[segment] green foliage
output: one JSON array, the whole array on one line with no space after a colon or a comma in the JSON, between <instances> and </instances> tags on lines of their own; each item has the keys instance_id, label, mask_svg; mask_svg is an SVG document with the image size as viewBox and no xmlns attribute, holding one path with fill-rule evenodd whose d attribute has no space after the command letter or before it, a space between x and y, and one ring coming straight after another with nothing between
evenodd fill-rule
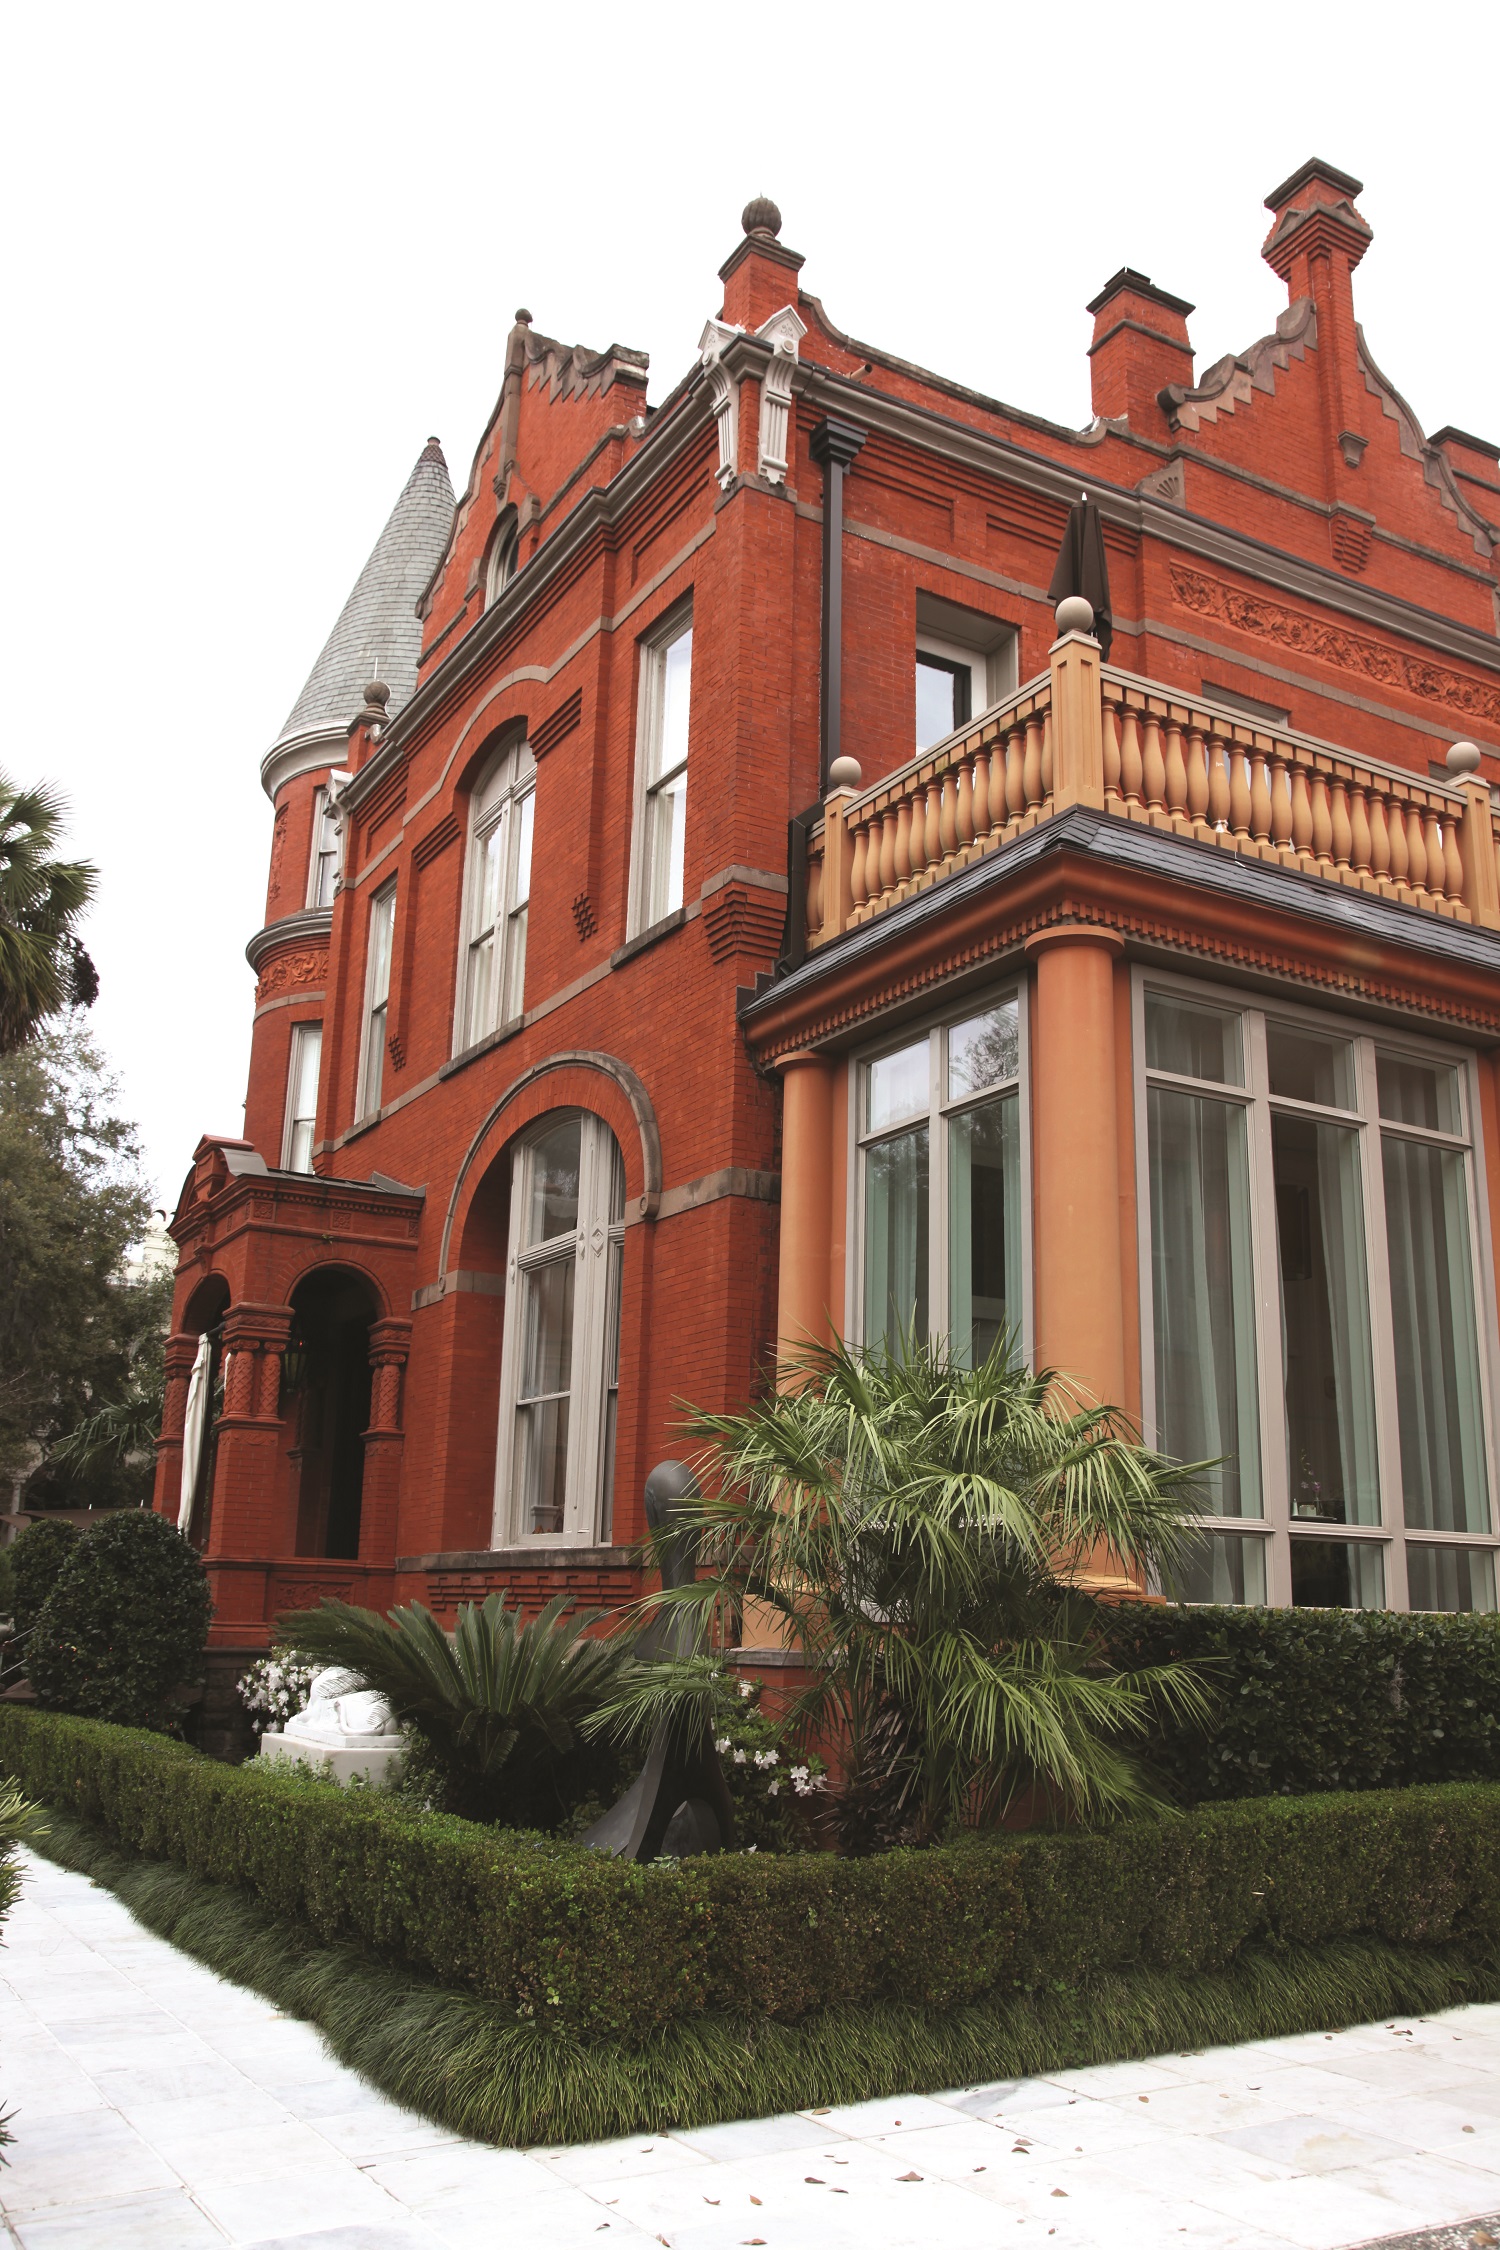
<instances>
[{"instance_id":1,"label":"green foliage","mask_svg":"<svg viewBox=\"0 0 1500 2250\"><path fill-rule=\"evenodd\" d=\"M323 1946L348 1946L491 2003L509 2025L544 2025L561 2038L641 2046L710 2017L793 2026L832 2009L986 2009L1115 1976L1217 1977L1263 1947L1323 1947L1370 1938L1398 1947L1459 1945L1473 1962L1493 1962L1500 1942L1500 1786L1455 1785L1353 1796L1250 1799L1091 1832L1000 1834L873 1856L727 1854L641 1867L553 1839L418 1812L377 1792L343 1792L220 1764L163 1738L0 1703L0 1764L35 1798L98 1829L113 1843L240 1890Z\"/></svg>"},{"instance_id":2,"label":"green foliage","mask_svg":"<svg viewBox=\"0 0 1500 2250\"><path fill-rule=\"evenodd\" d=\"M1196 1799L1332 1790L1366 1790L1453 1779L1500 1780L1500 1618L1493 1616L1130 1604L1105 1614L1104 1629L1113 1660L1126 1666L1190 1660L1214 1681L1217 1692L1210 1726L1158 1725L1147 1751L1183 1796Z\"/></svg>"},{"instance_id":3,"label":"green foliage","mask_svg":"<svg viewBox=\"0 0 1500 2250\"><path fill-rule=\"evenodd\" d=\"M733 1806L738 1847L763 1852L807 1851L818 1843L811 1819L826 1789L826 1764L820 1756L788 1750L782 1728L761 1710L763 1684L720 1674L712 1721L715 1746L722 1763Z\"/></svg>"},{"instance_id":4,"label":"green foliage","mask_svg":"<svg viewBox=\"0 0 1500 2250\"><path fill-rule=\"evenodd\" d=\"M289 1613L277 1622L300 1656L322 1665L346 1665L386 1698L398 1718L419 1730L441 1774L445 1810L515 1826L552 1827L582 1798L599 1795L618 1774L613 1753L582 1738L581 1724L611 1696L629 1659L629 1642L589 1635L602 1612L571 1614L567 1596L556 1597L528 1624L501 1592L476 1605L461 1604L451 1639L424 1605L416 1602L382 1617L369 1610L326 1599L317 1610Z\"/></svg>"},{"instance_id":5,"label":"green foliage","mask_svg":"<svg viewBox=\"0 0 1500 2250\"><path fill-rule=\"evenodd\" d=\"M1458 1947L1354 1939L1318 1947L1247 1948L1226 1971L1199 1975L1138 1967L939 2012L896 2002L830 2007L790 2025L760 2016L707 2015L675 2020L644 2042L576 2038L466 1992L447 1990L318 1939L245 1895L165 1862L126 1855L91 1829L59 1818L41 1849L114 1891L142 1923L218 1972L264 1993L281 2010L317 2023L335 2054L398 2102L463 2136L509 2146L577 2142L960 2085L1014 2079L1090 2064L1336 2027L1500 1997L1500 1972Z\"/></svg>"},{"instance_id":6,"label":"green foliage","mask_svg":"<svg viewBox=\"0 0 1500 2250\"><path fill-rule=\"evenodd\" d=\"M78 1544L80 1534L72 1524L63 1520L42 1518L30 1523L8 1550L14 1576L15 1592L14 1620L18 1635L30 1633L47 1599Z\"/></svg>"},{"instance_id":7,"label":"green foliage","mask_svg":"<svg viewBox=\"0 0 1500 2250\"><path fill-rule=\"evenodd\" d=\"M206 1574L198 1554L173 1526L149 1511L125 1511L96 1520L79 1541L43 1605L26 1652L27 1673L43 1706L133 1726L161 1728L172 1724L171 1701L174 1690L195 1680L201 1667L211 1608Z\"/></svg>"},{"instance_id":8,"label":"green foliage","mask_svg":"<svg viewBox=\"0 0 1500 2250\"><path fill-rule=\"evenodd\" d=\"M98 991L97 973L74 933L94 894L98 873L90 863L63 861L56 856L66 808L60 793L46 783L24 790L0 773L0 1055L31 1039L41 1021L69 1006L91 1004Z\"/></svg>"},{"instance_id":9,"label":"green foliage","mask_svg":"<svg viewBox=\"0 0 1500 2250\"><path fill-rule=\"evenodd\" d=\"M0 1620L13 1619L16 1593L14 1568L11 1549L9 1545L0 1547Z\"/></svg>"},{"instance_id":10,"label":"green foliage","mask_svg":"<svg viewBox=\"0 0 1500 2250\"><path fill-rule=\"evenodd\" d=\"M161 1283L128 1279L122 1262L148 1221L152 1199L141 1175L136 1131L115 1113L117 1089L76 1021L0 1058L0 1470L25 1470L60 1437L143 1385L159 1353L164 1315ZM27 1493L48 1505L122 1505L139 1501L149 1487L149 1463L113 1455L84 1464L45 1464Z\"/></svg>"},{"instance_id":11,"label":"green foliage","mask_svg":"<svg viewBox=\"0 0 1500 2250\"><path fill-rule=\"evenodd\" d=\"M778 1614L808 1655L809 1681L787 1717L790 1737L836 1744L841 1781L829 1804L842 1850L858 1851L994 1821L1017 1796L1037 1789L1059 1809L1090 1817L1140 1809L1155 1793L1131 1747L1158 1715L1202 1715L1205 1701L1187 1667L1166 1663L1120 1671L1101 1659L1095 1602L1075 1583L1072 1569L1105 1551L1146 1572L1170 1572L1191 1538L1192 1471L1142 1449L1114 1409L1084 1404L1054 1372L1028 1373L1004 1338L980 1368L962 1367L943 1344L809 1350L794 1371L794 1385L737 1414L698 1414L688 1427L704 1449L698 1466L707 1497L682 1503L662 1539L696 1528L709 1567L696 1583L648 1596L643 1608L694 1614L705 1646L718 1617L753 1603ZM631 1677L612 1717L624 1724L652 1692L650 1667Z\"/></svg>"},{"instance_id":12,"label":"green foliage","mask_svg":"<svg viewBox=\"0 0 1500 2250\"><path fill-rule=\"evenodd\" d=\"M15 1860L16 1848L22 1842L39 1842L46 1830L36 1807L23 1794L15 1780L0 1778L0 1925L4 1922L19 1892L21 1879Z\"/></svg>"}]
</instances>

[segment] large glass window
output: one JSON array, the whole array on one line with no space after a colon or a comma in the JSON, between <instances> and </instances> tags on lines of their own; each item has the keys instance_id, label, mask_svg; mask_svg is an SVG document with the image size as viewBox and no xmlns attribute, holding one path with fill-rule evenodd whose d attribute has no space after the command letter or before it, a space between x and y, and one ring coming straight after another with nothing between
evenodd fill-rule
<instances>
[{"instance_id":1,"label":"large glass window","mask_svg":"<svg viewBox=\"0 0 1500 2250\"><path fill-rule=\"evenodd\" d=\"M606 1534L613 1481L625 1184L623 1163L614 1137L600 1120L581 1112L557 1112L520 1143L512 1158L510 1245L494 1538L499 1545L514 1539L549 1538L588 1543Z\"/></svg>"},{"instance_id":2,"label":"large glass window","mask_svg":"<svg viewBox=\"0 0 1500 2250\"><path fill-rule=\"evenodd\" d=\"M483 769L470 797L470 829L465 882L466 939L462 961L456 1050L470 1047L523 1012L525 960L535 800L535 759L525 740L510 743Z\"/></svg>"},{"instance_id":3,"label":"large glass window","mask_svg":"<svg viewBox=\"0 0 1500 2250\"><path fill-rule=\"evenodd\" d=\"M292 1171L311 1172L322 1043L322 1023L303 1023L293 1027L281 1168Z\"/></svg>"},{"instance_id":4,"label":"large glass window","mask_svg":"<svg viewBox=\"0 0 1500 2250\"><path fill-rule=\"evenodd\" d=\"M634 927L643 930L677 910L683 904L692 653L692 620L679 616L667 630L643 647L638 752L640 795Z\"/></svg>"},{"instance_id":5,"label":"large glass window","mask_svg":"<svg viewBox=\"0 0 1500 2250\"><path fill-rule=\"evenodd\" d=\"M1023 1349L1019 999L1011 994L949 1023L941 1024L864 1065L860 1087L862 1330L866 1342L902 1343L944 1333L961 1362L975 1365L1006 1335Z\"/></svg>"},{"instance_id":6,"label":"large glass window","mask_svg":"<svg viewBox=\"0 0 1500 2250\"><path fill-rule=\"evenodd\" d=\"M359 1114L361 1118L376 1115L381 1105L385 1057L396 894L394 882L375 895L370 904L367 943L365 1020L362 1046Z\"/></svg>"},{"instance_id":7,"label":"large glass window","mask_svg":"<svg viewBox=\"0 0 1500 2250\"><path fill-rule=\"evenodd\" d=\"M1156 1444L1180 1458L1202 1461L1207 1540L1180 1590L1187 1598L1352 1607L1491 1608L1495 1598L1493 1519L1480 1371L1471 1147L1462 1067L1311 1016L1248 1008L1144 976L1139 989L1145 1070L1143 1180L1150 1225L1148 1414Z\"/></svg>"}]
</instances>

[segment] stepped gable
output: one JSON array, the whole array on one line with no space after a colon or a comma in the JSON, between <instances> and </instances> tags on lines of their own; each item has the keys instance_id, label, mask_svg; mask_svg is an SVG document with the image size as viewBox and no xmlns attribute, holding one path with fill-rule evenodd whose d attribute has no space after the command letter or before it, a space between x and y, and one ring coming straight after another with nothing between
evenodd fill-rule
<instances>
[{"instance_id":1,"label":"stepped gable","mask_svg":"<svg viewBox=\"0 0 1500 2250\"><path fill-rule=\"evenodd\" d=\"M442 448L434 437L424 447L281 732L280 740L348 724L362 706L364 685L377 672L390 689L388 711L394 715L415 690L422 627L415 606L444 553L453 525L455 498Z\"/></svg>"}]
</instances>

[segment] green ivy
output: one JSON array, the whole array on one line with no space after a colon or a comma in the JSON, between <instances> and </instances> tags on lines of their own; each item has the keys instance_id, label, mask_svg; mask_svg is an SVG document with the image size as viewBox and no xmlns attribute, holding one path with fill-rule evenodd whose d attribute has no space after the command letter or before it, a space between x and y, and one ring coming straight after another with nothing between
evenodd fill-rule
<instances>
[{"instance_id":1,"label":"green ivy","mask_svg":"<svg viewBox=\"0 0 1500 2250\"><path fill-rule=\"evenodd\" d=\"M1500 1619L1494 1616L1130 1604L1110 1612L1105 1628L1109 1656L1118 1666L1186 1659L1200 1665L1218 1700L1208 1733L1179 1726L1160 1727L1143 1750L1183 1797L1198 1800L1335 1790L1375 1790L1448 1780L1500 1780Z\"/></svg>"},{"instance_id":2,"label":"green ivy","mask_svg":"<svg viewBox=\"0 0 1500 2250\"><path fill-rule=\"evenodd\" d=\"M1098 1830L970 1838L953 1845L846 1860L829 1854L729 1854L638 1867L556 1839L425 1813L372 1791L345 1792L218 1763L161 1736L0 1704L0 1763L32 1796L101 1832L115 1845L239 1889L327 1946L344 1946L497 2005L505 2018L584 2039L647 2043L670 2027L717 2015L794 2025L831 2008L894 2005L944 2011L1044 1993L1105 1973L1218 1973L1259 1948L1372 1938L1398 1946L1458 1945L1480 1962L1500 1951L1500 1786L1452 1785L1375 1794L1248 1800Z\"/></svg>"}]
</instances>

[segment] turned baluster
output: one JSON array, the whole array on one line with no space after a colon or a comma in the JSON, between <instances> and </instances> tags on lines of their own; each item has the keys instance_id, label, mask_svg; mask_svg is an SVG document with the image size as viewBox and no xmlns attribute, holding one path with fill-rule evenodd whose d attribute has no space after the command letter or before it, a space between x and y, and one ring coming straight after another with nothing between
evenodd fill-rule
<instances>
[{"instance_id":1,"label":"turned baluster","mask_svg":"<svg viewBox=\"0 0 1500 2250\"><path fill-rule=\"evenodd\" d=\"M939 813L939 826L941 857L945 860L951 857L957 848L957 833L954 777L951 768L941 776L941 793Z\"/></svg>"},{"instance_id":2,"label":"turned baluster","mask_svg":"<svg viewBox=\"0 0 1500 2250\"><path fill-rule=\"evenodd\" d=\"M1408 873L1409 883L1419 905L1428 904L1428 877L1427 854L1421 811L1414 803L1407 806L1406 821L1409 866Z\"/></svg>"},{"instance_id":3,"label":"turned baluster","mask_svg":"<svg viewBox=\"0 0 1500 2250\"><path fill-rule=\"evenodd\" d=\"M1315 770L1312 788L1313 831L1312 842L1313 856L1319 873L1326 873L1331 862L1333 843L1333 828L1327 776L1320 770Z\"/></svg>"},{"instance_id":4,"label":"turned baluster","mask_svg":"<svg viewBox=\"0 0 1500 2250\"><path fill-rule=\"evenodd\" d=\"M1229 834L1231 813L1231 775L1228 744L1216 733L1211 735L1208 748L1209 822L1217 835Z\"/></svg>"},{"instance_id":5,"label":"turned baluster","mask_svg":"<svg viewBox=\"0 0 1500 2250\"><path fill-rule=\"evenodd\" d=\"M1018 825L1025 813L1026 801L1024 766L1024 733L1018 725L1008 732L1006 743L1005 778L1005 802L1008 826Z\"/></svg>"},{"instance_id":6,"label":"turned baluster","mask_svg":"<svg viewBox=\"0 0 1500 2250\"><path fill-rule=\"evenodd\" d=\"M1410 867L1410 855L1404 803L1397 798L1388 805L1388 825L1390 852L1390 874L1399 894L1409 889Z\"/></svg>"},{"instance_id":7,"label":"turned baluster","mask_svg":"<svg viewBox=\"0 0 1500 2250\"><path fill-rule=\"evenodd\" d=\"M990 754L988 750L982 750L976 754L974 765L972 814L975 839L981 842L988 837L992 825L989 798L989 780Z\"/></svg>"},{"instance_id":8,"label":"turned baluster","mask_svg":"<svg viewBox=\"0 0 1500 2250\"><path fill-rule=\"evenodd\" d=\"M1442 831L1435 809L1429 806L1425 826L1425 838L1428 872L1428 887L1435 903L1444 900L1446 885L1446 870Z\"/></svg>"},{"instance_id":9,"label":"turned baluster","mask_svg":"<svg viewBox=\"0 0 1500 2250\"><path fill-rule=\"evenodd\" d=\"M1246 850L1250 845L1250 825L1252 814L1252 792L1246 755L1242 749L1225 747L1232 760L1230 774L1230 821L1237 849Z\"/></svg>"},{"instance_id":10,"label":"turned baluster","mask_svg":"<svg viewBox=\"0 0 1500 2250\"><path fill-rule=\"evenodd\" d=\"M1262 856L1266 856L1270 848L1272 809L1266 755L1257 748L1249 758L1251 774L1251 830L1256 847Z\"/></svg>"},{"instance_id":11,"label":"turned baluster","mask_svg":"<svg viewBox=\"0 0 1500 2250\"><path fill-rule=\"evenodd\" d=\"M887 808L881 821L878 843L876 847L876 864L878 871L878 895L883 903L894 888L895 874L895 815L893 809Z\"/></svg>"},{"instance_id":12,"label":"turned baluster","mask_svg":"<svg viewBox=\"0 0 1500 2250\"><path fill-rule=\"evenodd\" d=\"M1143 773L1143 788L1150 821L1155 826L1169 825L1165 808L1166 772L1161 740L1161 728L1158 716L1148 710L1143 717L1144 740L1142 761Z\"/></svg>"},{"instance_id":13,"label":"turned baluster","mask_svg":"<svg viewBox=\"0 0 1500 2250\"><path fill-rule=\"evenodd\" d=\"M1121 784L1129 817L1140 818L1142 809L1143 765L1140 743L1139 715L1134 706L1127 703L1124 707L1121 742Z\"/></svg>"},{"instance_id":14,"label":"turned baluster","mask_svg":"<svg viewBox=\"0 0 1500 2250\"><path fill-rule=\"evenodd\" d=\"M1204 735L1201 729L1193 726L1188 733L1186 768L1186 792L1187 810L1193 833L1201 838L1207 833L1207 818L1210 801L1210 784Z\"/></svg>"},{"instance_id":15,"label":"turned baluster","mask_svg":"<svg viewBox=\"0 0 1500 2250\"><path fill-rule=\"evenodd\" d=\"M1107 700L1103 705L1102 718L1104 791L1107 805L1112 799L1118 803L1121 793L1121 755L1118 705Z\"/></svg>"},{"instance_id":16,"label":"turned baluster","mask_svg":"<svg viewBox=\"0 0 1500 2250\"><path fill-rule=\"evenodd\" d=\"M1385 797L1378 789L1373 789L1369 799L1370 850L1371 871L1378 889L1389 896L1390 889L1391 845L1387 817L1387 805Z\"/></svg>"},{"instance_id":17,"label":"turned baluster","mask_svg":"<svg viewBox=\"0 0 1500 2250\"><path fill-rule=\"evenodd\" d=\"M913 873L910 847L911 809L908 801L903 800L897 809L897 816L894 855L894 877L897 884L905 884Z\"/></svg>"},{"instance_id":18,"label":"turned baluster","mask_svg":"<svg viewBox=\"0 0 1500 2250\"><path fill-rule=\"evenodd\" d=\"M971 774L966 760L958 769L956 788L956 834L959 847L965 848L974 842L974 829Z\"/></svg>"},{"instance_id":19,"label":"turned baluster","mask_svg":"<svg viewBox=\"0 0 1500 2250\"><path fill-rule=\"evenodd\" d=\"M1312 852L1313 828L1313 813L1306 769L1298 763L1293 769L1291 779L1292 846L1304 871L1313 872L1315 865Z\"/></svg>"},{"instance_id":20,"label":"turned baluster","mask_svg":"<svg viewBox=\"0 0 1500 2250\"><path fill-rule=\"evenodd\" d=\"M928 865L927 844L927 808L926 793L919 788L914 798L910 831L909 851L913 877L920 877Z\"/></svg>"},{"instance_id":21,"label":"turned baluster","mask_svg":"<svg viewBox=\"0 0 1500 2250\"><path fill-rule=\"evenodd\" d=\"M868 831L866 823L861 822L854 828L850 872L851 897L855 914L859 913L868 903L870 892L868 877Z\"/></svg>"},{"instance_id":22,"label":"turned baluster","mask_svg":"<svg viewBox=\"0 0 1500 2250\"><path fill-rule=\"evenodd\" d=\"M1352 838L1348 807L1346 786L1342 778L1335 778L1332 789L1331 827L1333 859L1339 880L1343 880L1348 875Z\"/></svg>"},{"instance_id":23,"label":"turned baluster","mask_svg":"<svg viewBox=\"0 0 1500 2250\"><path fill-rule=\"evenodd\" d=\"M1041 804L1050 802L1053 792L1053 735L1052 714L1049 706L1043 716L1041 734L1040 778L1041 782Z\"/></svg>"},{"instance_id":24,"label":"turned baluster","mask_svg":"<svg viewBox=\"0 0 1500 2250\"><path fill-rule=\"evenodd\" d=\"M1173 829L1179 833L1189 833L1187 771L1181 727L1170 720L1165 731L1165 800Z\"/></svg>"},{"instance_id":25,"label":"turned baluster","mask_svg":"<svg viewBox=\"0 0 1500 2250\"><path fill-rule=\"evenodd\" d=\"M1024 805L1028 816L1041 805L1043 797L1042 778L1042 743L1043 729L1039 718L1032 717L1026 724L1023 770Z\"/></svg>"},{"instance_id":26,"label":"turned baluster","mask_svg":"<svg viewBox=\"0 0 1500 2250\"><path fill-rule=\"evenodd\" d=\"M1279 753L1273 753L1270 776L1271 804L1271 833L1276 856L1285 864L1294 864L1295 858L1292 843L1293 822L1289 771L1284 757Z\"/></svg>"},{"instance_id":27,"label":"turned baluster","mask_svg":"<svg viewBox=\"0 0 1500 2250\"><path fill-rule=\"evenodd\" d=\"M926 865L928 869L935 867L942 858L941 830L940 785L935 776L927 785L924 845Z\"/></svg>"},{"instance_id":28,"label":"turned baluster","mask_svg":"<svg viewBox=\"0 0 1500 2250\"><path fill-rule=\"evenodd\" d=\"M1365 788L1356 782L1351 787L1350 823L1351 827L1351 866L1362 888L1371 888L1371 861L1372 839Z\"/></svg>"},{"instance_id":29,"label":"turned baluster","mask_svg":"<svg viewBox=\"0 0 1500 2250\"><path fill-rule=\"evenodd\" d=\"M1445 893L1448 900L1456 905L1462 901L1464 892L1464 870L1460 839L1460 816L1455 808L1444 821L1442 831L1445 874Z\"/></svg>"}]
</instances>

